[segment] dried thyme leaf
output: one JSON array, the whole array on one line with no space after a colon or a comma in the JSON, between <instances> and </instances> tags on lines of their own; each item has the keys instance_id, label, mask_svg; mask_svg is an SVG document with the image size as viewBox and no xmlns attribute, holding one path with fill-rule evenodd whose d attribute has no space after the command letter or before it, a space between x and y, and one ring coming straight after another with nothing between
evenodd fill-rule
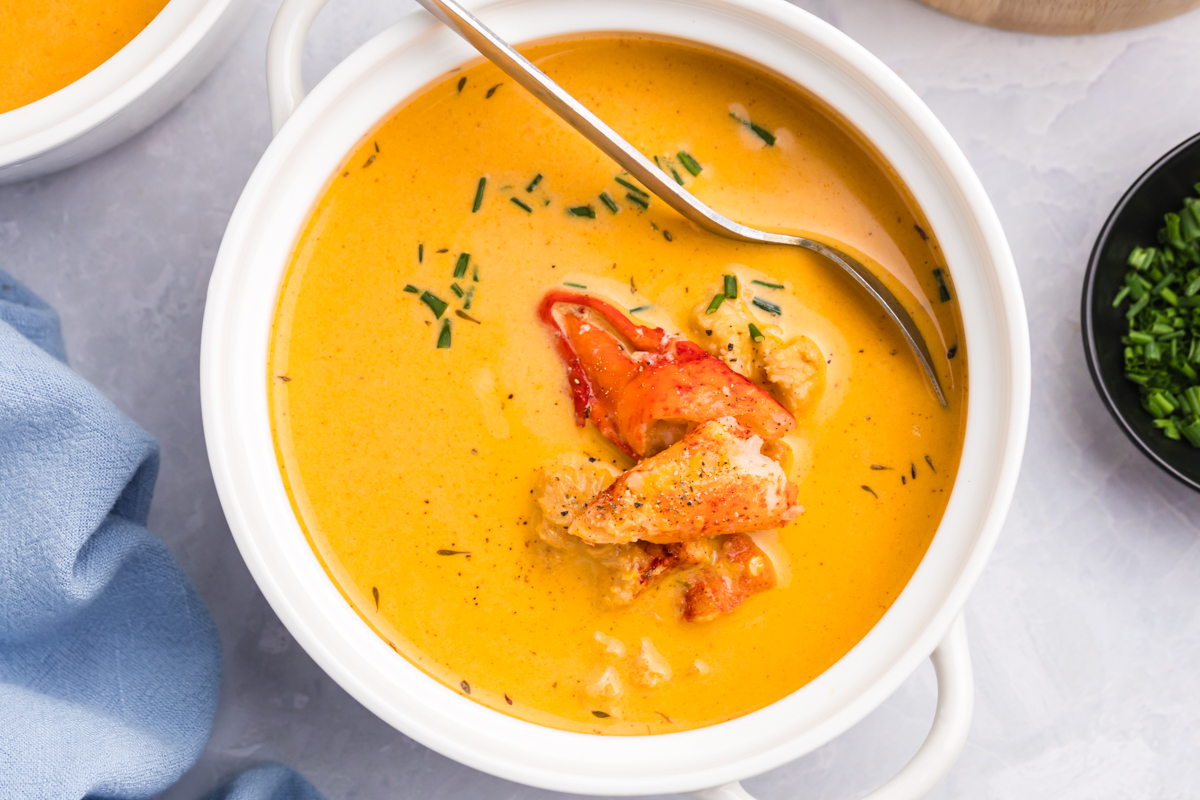
<instances>
[{"instance_id":1,"label":"dried thyme leaf","mask_svg":"<svg viewBox=\"0 0 1200 800\"><path fill-rule=\"evenodd\" d=\"M752 301L753 305L772 315L779 316L782 314L782 308L776 304L758 297L755 297Z\"/></svg>"}]
</instances>

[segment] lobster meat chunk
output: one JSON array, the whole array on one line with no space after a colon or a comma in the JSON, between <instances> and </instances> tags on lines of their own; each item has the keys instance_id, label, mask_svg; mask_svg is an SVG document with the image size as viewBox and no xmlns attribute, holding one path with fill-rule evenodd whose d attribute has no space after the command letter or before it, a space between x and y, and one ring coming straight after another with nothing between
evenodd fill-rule
<instances>
[{"instance_id":1,"label":"lobster meat chunk","mask_svg":"<svg viewBox=\"0 0 1200 800\"><path fill-rule=\"evenodd\" d=\"M721 535L744 533L781 527L803 512L797 502L798 490L778 463L762 453L763 438L729 416L704 423L666 450L645 459L621 475L595 497L569 525L568 532L588 544L620 544L638 541L668 544Z\"/></svg>"},{"instance_id":2,"label":"lobster meat chunk","mask_svg":"<svg viewBox=\"0 0 1200 800\"><path fill-rule=\"evenodd\" d=\"M720 557L714 560L714 564L704 568L694 577L682 599L682 618L689 622L704 622L737 608L751 595L774 588L777 579L773 566L768 558L747 535L728 537L721 548Z\"/></svg>"},{"instance_id":3,"label":"lobster meat chunk","mask_svg":"<svg viewBox=\"0 0 1200 800\"><path fill-rule=\"evenodd\" d=\"M586 294L557 290L547 293L538 307L539 318L554 331L556 348L566 367L578 426L583 427L589 418L608 439L633 458L649 457L676 443L695 425L728 416L766 439L777 439L795 428L795 417L770 394L686 338L635 323L609 303Z\"/></svg>"}]
</instances>

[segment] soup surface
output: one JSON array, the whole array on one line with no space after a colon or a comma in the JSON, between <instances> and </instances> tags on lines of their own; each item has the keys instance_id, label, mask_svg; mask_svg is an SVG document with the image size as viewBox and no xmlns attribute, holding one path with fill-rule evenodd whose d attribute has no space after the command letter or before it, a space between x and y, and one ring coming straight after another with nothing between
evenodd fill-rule
<instances>
[{"instance_id":1,"label":"soup surface","mask_svg":"<svg viewBox=\"0 0 1200 800\"><path fill-rule=\"evenodd\" d=\"M875 625L907 583L932 539L954 484L965 421L966 356L953 290L925 221L898 180L846 125L799 89L742 62L682 44L643 38L592 38L541 45L526 51L538 65L705 201L734 218L776 229L818 231L874 259L920 319L939 364L950 407L940 408L898 331L856 286L806 250L736 243L699 231L659 202L487 62L456 72L407 101L347 159L313 212L281 289L268 375L277 454L298 518L327 571L362 617L401 654L447 685L494 709L548 726L597 733L644 734L694 729L745 714L794 692L835 663ZM724 346L706 344L707 311L729 276L737 289L715 313L744 313L767 342L809 337L823 361L824 390L797 406L784 465L804 512L776 530L754 535L775 585L723 613L692 613L685 607L696 580L686 569L641 587L632 602L607 602L602 571L585 556L546 544L545 480L561 463L629 469L636 460L599 432L595 415L578 426L567 373L538 305L551 290L602 300L643 327L684 334L734 364Z\"/></svg>"},{"instance_id":2,"label":"soup surface","mask_svg":"<svg viewBox=\"0 0 1200 800\"><path fill-rule=\"evenodd\" d=\"M148 25L163 8L169 0L4 0L0 5L0 63L3 67L3 78L0 82L0 113L26 105L47 96L84 76L114 55Z\"/></svg>"}]
</instances>

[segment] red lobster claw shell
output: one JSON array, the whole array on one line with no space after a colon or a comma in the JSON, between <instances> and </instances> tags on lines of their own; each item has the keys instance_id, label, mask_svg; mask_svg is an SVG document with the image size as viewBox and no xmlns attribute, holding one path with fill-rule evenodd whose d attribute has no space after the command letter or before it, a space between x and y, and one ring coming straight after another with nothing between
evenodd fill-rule
<instances>
[{"instance_id":1,"label":"red lobster claw shell","mask_svg":"<svg viewBox=\"0 0 1200 800\"><path fill-rule=\"evenodd\" d=\"M632 457L641 458L659 452L680 439L693 426L723 417L731 417L767 439L776 439L795 428L795 417L766 392L687 339L669 334L659 328L637 325L611 304L590 295L554 289L546 294L538 308L539 319L554 331L556 348L565 365L578 426L583 427L589 418L606 437Z\"/></svg>"}]
</instances>

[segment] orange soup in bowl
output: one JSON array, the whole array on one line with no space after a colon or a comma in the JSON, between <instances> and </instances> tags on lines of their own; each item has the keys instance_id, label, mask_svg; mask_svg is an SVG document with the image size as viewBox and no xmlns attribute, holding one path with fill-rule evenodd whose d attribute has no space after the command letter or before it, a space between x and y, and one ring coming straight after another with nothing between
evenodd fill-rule
<instances>
[{"instance_id":1,"label":"orange soup in bowl","mask_svg":"<svg viewBox=\"0 0 1200 800\"><path fill-rule=\"evenodd\" d=\"M46 97L84 76L114 55L147 26L166 5L167 0L5 0L0 5L0 64L4 73L0 83L0 113L12 110Z\"/></svg>"},{"instance_id":2,"label":"orange soup in bowl","mask_svg":"<svg viewBox=\"0 0 1200 800\"><path fill-rule=\"evenodd\" d=\"M960 317L939 247L906 189L857 134L801 89L728 56L667 40L595 37L531 47L528 57L699 197L728 216L767 229L816 233L869 258L917 316L935 352L949 406L941 407L898 330L838 268L805 250L731 242L686 223L489 63L458 71L408 100L348 157L311 214L280 292L267 375L278 460L298 518L322 564L349 602L394 649L448 686L493 709L544 725L591 733L642 734L687 730L744 715L795 691L839 660L877 623L909 581L936 531L955 479L965 423L967 372Z\"/></svg>"}]
</instances>

